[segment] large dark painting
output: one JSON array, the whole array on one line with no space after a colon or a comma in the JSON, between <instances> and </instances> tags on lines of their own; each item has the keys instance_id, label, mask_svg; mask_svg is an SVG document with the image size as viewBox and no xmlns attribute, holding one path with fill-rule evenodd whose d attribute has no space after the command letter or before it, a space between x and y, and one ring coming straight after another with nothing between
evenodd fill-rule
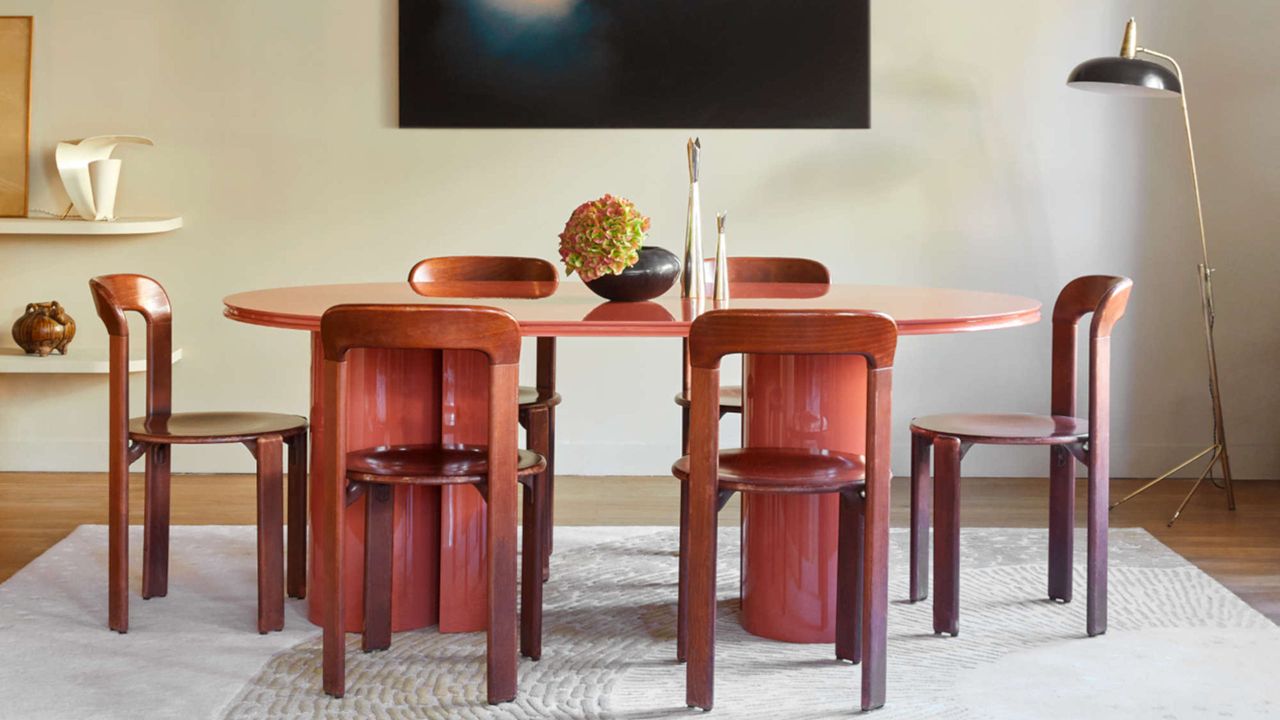
<instances>
[{"instance_id":1,"label":"large dark painting","mask_svg":"<svg viewBox=\"0 0 1280 720\"><path fill-rule=\"evenodd\" d=\"M869 0L400 0L400 123L401 127L722 128L865 128L869 126Z\"/></svg>"}]
</instances>

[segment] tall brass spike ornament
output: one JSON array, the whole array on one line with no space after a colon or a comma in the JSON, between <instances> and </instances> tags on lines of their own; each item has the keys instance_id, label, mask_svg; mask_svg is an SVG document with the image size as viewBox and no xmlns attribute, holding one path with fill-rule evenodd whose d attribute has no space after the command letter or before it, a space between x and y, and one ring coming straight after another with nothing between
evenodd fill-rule
<instances>
[{"instance_id":1,"label":"tall brass spike ornament","mask_svg":"<svg viewBox=\"0 0 1280 720\"><path fill-rule=\"evenodd\" d=\"M728 276L725 225L727 217L727 212L721 212L716 215L717 237L716 264L713 292L714 300L718 303L729 301L730 293Z\"/></svg>"},{"instance_id":2,"label":"tall brass spike ornament","mask_svg":"<svg viewBox=\"0 0 1280 720\"><path fill-rule=\"evenodd\" d=\"M690 185L689 192L685 250L683 260L682 297L702 300L705 296L705 282L703 276L703 270L699 184L700 142L699 138L690 138L687 143L687 151Z\"/></svg>"}]
</instances>

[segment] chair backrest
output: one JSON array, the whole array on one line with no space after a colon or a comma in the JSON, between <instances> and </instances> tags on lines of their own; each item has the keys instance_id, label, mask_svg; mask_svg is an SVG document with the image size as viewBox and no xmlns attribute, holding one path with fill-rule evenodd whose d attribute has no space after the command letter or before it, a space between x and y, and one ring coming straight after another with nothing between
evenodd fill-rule
<instances>
[{"instance_id":1,"label":"chair backrest","mask_svg":"<svg viewBox=\"0 0 1280 720\"><path fill-rule=\"evenodd\" d=\"M778 257L748 257L730 256L728 260L728 280L731 285L738 282L749 283L793 283L830 284L830 274L826 266L815 260L804 258ZM715 278L716 258L705 259L704 271L708 280Z\"/></svg>"},{"instance_id":2,"label":"chair backrest","mask_svg":"<svg viewBox=\"0 0 1280 720\"><path fill-rule=\"evenodd\" d=\"M690 327L689 352L692 382L690 397L690 469L700 478L709 477L718 454L720 363L725 354L861 355L867 361L867 384L866 461L868 482L887 483L891 475L890 460L892 368L898 333L895 321L882 313L849 311L713 310L698 317Z\"/></svg>"},{"instance_id":3,"label":"chair backrest","mask_svg":"<svg viewBox=\"0 0 1280 720\"><path fill-rule=\"evenodd\" d=\"M718 370L721 358L730 354L800 354L861 355L867 358L870 369L891 369L897 342L897 327L892 318L881 313L849 311L766 310L714 310L703 314L693 321L689 336L691 368Z\"/></svg>"},{"instance_id":4,"label":"chair backrest","mask_svg":"<svg viewBox=\"0 0 1280 720\"><path fill-rule=\"evenodd\" d=\"M478 351L486 357L489 365L489 423L488 432L490 483L515 481L519 362L521 341L518 323L511 315L497 308L470 306L418 305L335 305L321 317L320 339L324 354L323 388L324 428L322 444L327 474L326 481L338 488L344 484L346 460L346 432L326 430L346 428L347 356L351 349L414 349Z\"/></svg>"},{"instance_id":5,"label":"chair backrest","mask_svg":"<svg viewBox=\"0 0 1280 720\"><path fill-rule=\"evenodd\" d=\"M170 415L172 398L172 310L166 291L157 281L147 276L134 274L114 274L91 278L89 285L97 312L107 329L110 343L109 358L111 417L113 422L128 425L129 329L126 312L138 312L146 321L147 397L146 415L150 417Z\"/></svg>"},{"instance_id":6,"label":"chair backrest","mask_svg":"<svg viewBox=\"0 0 1280 720\"><path fill-rule=\"evenodd\" d=\"M461 350L476 350L486 355L492 366L518 365L520 350L519 326L510 314L498 308L458 305L416 305L349 304L330 307L321 318L321 339L326 361L345 362L347 352L354 348Z\"/></svg>"},{"instance_id":7,"label":"chair backrest","mask_svg":"<svg viewBox=\"0 0 1280 720\"><path fill-rule=\"evenodd\" d=\"M1110 339L1112 328L1124 314L1133 284L1128 277L1095 275L1076 278L1067 284L1059 294L1053 310L1051 413L1055 415L1074 416L1076 412L1076 397L1078 366L1077 330L1080 319L1085 315L1092 313L1089 335L1089 416L1091 448L1099 451L1095 455L1105 455L1109 435L1110 367Z\"/></svg>"},{"instance_id":8,"label":"chair backrest","mask_svg":"<svg viewBox=\"0 0 1280 720\"><path fill-rule=\"evenodd\" d=\"M448 256L423 259L410 270L408 281L420 295L436 297L492 297L536 299L552 295L558 287L559 274L555 265L543 259L505 256Z\"/></svg>"}]
</instances>

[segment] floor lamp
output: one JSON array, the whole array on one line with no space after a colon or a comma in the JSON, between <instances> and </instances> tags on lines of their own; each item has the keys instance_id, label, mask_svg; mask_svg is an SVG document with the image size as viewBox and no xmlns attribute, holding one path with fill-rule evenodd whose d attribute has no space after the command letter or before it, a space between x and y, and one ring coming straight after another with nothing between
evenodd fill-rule
<instances>
[{"instance_id":1,"label":"floor lamp","mask_svg":"<svg viewBox=\"0 0 1280 720\"><path fill-rule=\"evenodd\" d=\"M1229 509L1234 511L1235 503L1224 424L1214 338L1215 316L1212 283L1213 269L1209 261L1199 185L1185 90L1181 68L1172 57L1137 45L1136 21L1131 17L1127 22L1119 55L1088 60L1077 66L1069 75L1067 86L1086 90L1146 97L1179 97L1183 113L1203 256L1198 272L1208 362L1209 386L1213 416L1213 443L1190 458L1114 503L1112 509L1138 495L1186 467L1207 456L1208 463L1169 521L1170 527L1177 520L1192 497L1207 477L1213 482L1213 468L1220 463ZM1159 63L1137 58L1138 53L1166 60L1173 66L1173 71Z\"/></svg>"}]
</instances>

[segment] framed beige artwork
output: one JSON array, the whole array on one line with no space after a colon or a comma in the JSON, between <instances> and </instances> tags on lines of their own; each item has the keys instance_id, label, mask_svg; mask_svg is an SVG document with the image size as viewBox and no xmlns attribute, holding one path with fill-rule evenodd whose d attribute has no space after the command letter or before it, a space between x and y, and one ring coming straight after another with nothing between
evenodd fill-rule
<instances>
[{"instance_id":1,"label":"framed beige artwork","mask_svg":"<svg viewBox=\"0 0 1280 720\"><path fill-rule=\"evenodd\" d=\"M33 17L0 16L0 217L25 217L28 212L28 164L30 123Z\"/></svg>"}]
</instances>

